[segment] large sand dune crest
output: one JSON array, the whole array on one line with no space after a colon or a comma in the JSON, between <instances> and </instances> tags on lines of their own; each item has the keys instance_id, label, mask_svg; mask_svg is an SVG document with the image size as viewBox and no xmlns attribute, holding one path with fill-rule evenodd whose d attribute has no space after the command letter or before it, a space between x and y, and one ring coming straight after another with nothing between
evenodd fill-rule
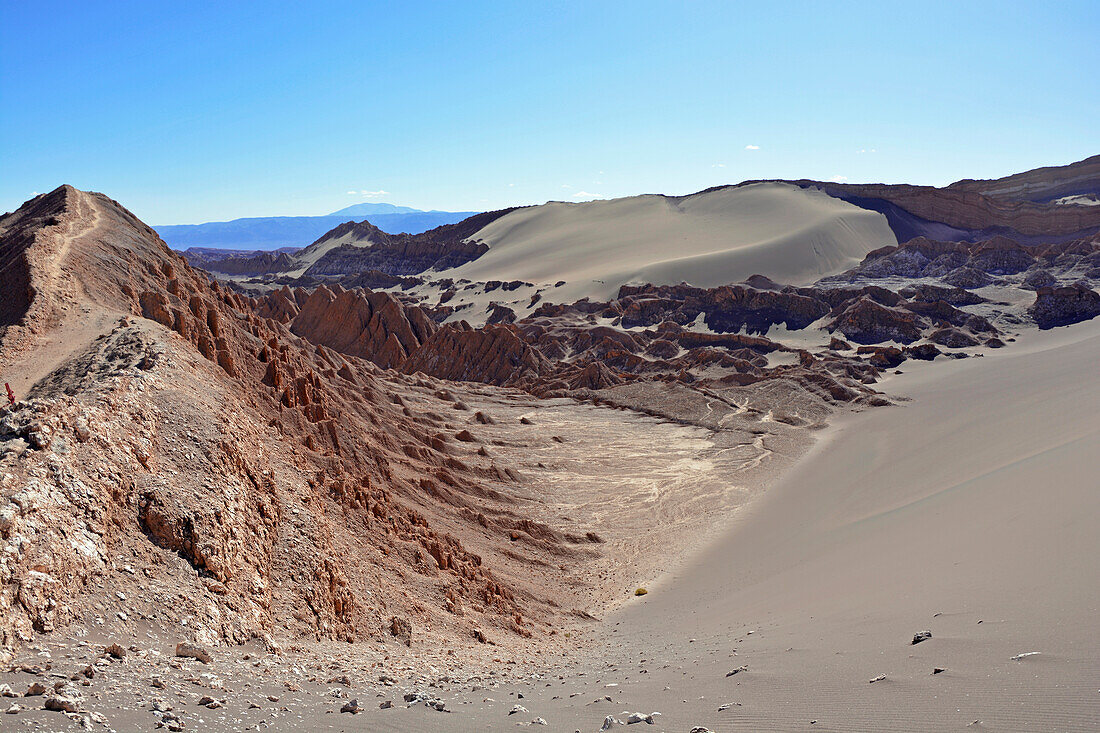
<instances>
[{"instance_id":1,"label":"large sand dune crest","mask_svg":"<svg viewBox=\"0 0 1100 733\"><path fill-rule=\"evenodd\" d=\"M708 191L682 198L648 195L579 204L558 202L514 211L485 226L470 239L488 244L487 254L452 271L453 276L476 280L523 280L540 283L565 280L567 284L554 293L555 300L565 302L585 296L607 300L625 283L675 284L684 281L700 287L711 287L744 279L757 272L782 282L805 284L852 266L871 250L897 242L884 217L816 191L774 182Z\"/></svg>"}]
</instances>

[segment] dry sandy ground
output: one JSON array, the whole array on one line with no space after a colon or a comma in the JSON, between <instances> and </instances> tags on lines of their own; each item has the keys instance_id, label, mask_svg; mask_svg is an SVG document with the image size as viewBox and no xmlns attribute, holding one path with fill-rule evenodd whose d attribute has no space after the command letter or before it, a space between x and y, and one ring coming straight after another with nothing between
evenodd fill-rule
<instances>
[{"instance_id":1,"label":"dry sandy ground","mask_svg":"<svg viewBox=\"0 0 1100 733\"><path fill-rule=\"evenodd\" d=\"M1095 473L1100 447L1100 390L1095 381L1100 349L1100 323L1030 334L1018 346L987 357L912 369L887 386L914 399L908 406L871 411L842 423L764 497L751 505L727 535L606 622L607 639L593 644L558 680L552 673L527 685L456 696L449 716L420 707L362 715L348 730L504 730L542 716L553 730L598 730L607 714L622 719L621 711L662 712L650 730L687 731L697 725L717 730L1096 730L1100 725L1100 500ZM933 638L912 646L914 633L930 630ZM528 712L507 715L513 704L522 704Z\"/></svg>"},{"instance_id":2,"label":"dry sandy ground","mask_svg":"<svg viewBox=\"0 0 1100 733\"><path fill-rule=\"evenodd\" d=\"M1010 348L962 361L912 364L884 385L891 393L913 398L902 407L878 409L840 420L792 470L741 510L725 534L582 635L580 649L550 655L526 671L502 658L500 673L461 683L409 679L384 687L362 670L352 670L350 688L297 669L293 653L246 658L247 650L221 650L216 667L186 662L178 673L195 685L168 697L195 730L512 731L541 717L549 730L597 731L608 715L624 721L623 711L663 714L639 730L686 732L699 725L717 732L738 730L929 731L952 730L1031 731L1096 730L1100 723L1100 553L1100 501L1095 474L1100 447L1100 392L1094 379L1100 355L1100 321L1044 333L1027 332ZM254 710L206 710L195 703L213 674L261 705ZM115 703L133 703L108 693L98 708L116 730L151 729L151 712L114 713ZM71 724L57 713L27 711L0 720L3 730L60 729ZM404 694L418 689L443 702L448 713L402 700ZM365 712L353 715L336 712L347 699L357 698ZM333 653L332 675L341 671L347 647ZM107 680L139 671L114 671L108 659L102 674ZM274 674L252 676L253 664L274 665ZM912 635L926 629L933 638L913 646ZM397 658L385 662L386 669L402 669ZM278 682L297 679L297 692Z\"/></svg>"},{"instance_id":3,"label":"dry sandy ground","mask_svg":"<svg viewBox=\"0 0 1100 733\"><path fill-rule=\"evenodd\" d=\"M553 302L570 302L585 297L606 301L625 283L675 284L685 281L703 288L743 280L754 273L765 273L778 282L805 284L856 265L870 250L897 242L883 215L857 207L823 193L786 184L767 183L701 193L681 199L651 195L579 204L554 202L509 213L477 232L471 239L487 243L491 249L477 260L447 272L448 276L476 281L516 279L538 283L567 282L553 293Z\"/></svg>"}]
</instances>

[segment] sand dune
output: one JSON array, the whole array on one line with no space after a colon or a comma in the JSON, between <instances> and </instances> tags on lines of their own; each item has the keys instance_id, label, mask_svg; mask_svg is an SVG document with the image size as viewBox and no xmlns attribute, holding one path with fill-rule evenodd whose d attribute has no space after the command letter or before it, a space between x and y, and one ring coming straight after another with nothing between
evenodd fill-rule
<instances>
[{"instance_id":1,"label":"sand dune","mask_svg":"<svg viewBox=\"0 0 1100 733\"><path fill-rule=\"evenodd\" d=\"M1091 730L1100 720L1100 580L1095 563L1100 543L1095 523L1100 514L1094 471L1100 448L1100 396L1093 371L1100 355L1100 324L1033 336L1014 352L899 376L889 389L916 397L910 405L856 417L836 430L752 509L726 538L617 618L621 649L665 648L650 657L701 655L689 684L716 704L732 699L743 704L734 713L685 715L669 704L664 723L704 723L715 729L801 729L816 719L815 730L949 730L982 721L977 730ZM651 687L685 678L664 671L644 680ZM934 638L914 647L910 637L926 628ZM731 681L724 669L744 664L750 671ZM1011 657L1033 650L1041 653L1015 661ZM867 682L884 673L881 685Z\"/></svg>"},{"instance_id":2,"label":"sand dune","mask_svg":"<svg viewBox=\"0 0 1100 733\"><path fill-rule=\"evenodd\" d=\"M491 249L479 259L451 271L447 274L477 280L521 280L543 283L565 280L567 284L554 292L554 301L566 302L586 296L605 300L626 283L690 283L704 288L737 281L759 272L781 282L806 283L853 266L870 250L897 242L884 217L815 191L784 184L767 183L700 193L682 198L651 195L585 203L553 203L514 211L483 228L470 239L485 242Z\"/></svg>"}]
</instances>

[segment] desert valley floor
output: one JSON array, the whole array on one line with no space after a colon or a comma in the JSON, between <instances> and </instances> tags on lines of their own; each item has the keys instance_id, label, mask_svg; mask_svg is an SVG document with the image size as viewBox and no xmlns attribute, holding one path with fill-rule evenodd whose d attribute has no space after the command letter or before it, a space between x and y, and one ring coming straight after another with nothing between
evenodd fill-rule
<instances>
[{"instance_id":1,"label":"desert valley floor","mask_svg":"<svg viewBox=\"0 0 1100 733\"><path fill-rule=\"evenodd\" d=\"M941 188L763 181L681 197L650 197L490 212L419 235L385 235L366 222L343 224L297 254L180 255L111 198L62 186L0 219L0 373L17 398L0 412L0 730L320 730L349 731L614 730L1095 730L1100 723L1100 417L1100 206L1081 202L1100 191L1100 157L1076 164Z\"/></svg>"}]
</instances>

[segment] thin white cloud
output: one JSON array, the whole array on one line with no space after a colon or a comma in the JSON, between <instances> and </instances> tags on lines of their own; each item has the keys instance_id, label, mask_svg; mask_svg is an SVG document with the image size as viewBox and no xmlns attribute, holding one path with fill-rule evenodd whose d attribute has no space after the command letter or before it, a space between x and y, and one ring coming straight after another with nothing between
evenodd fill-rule
<instances>
[{"instance_id":1,"label":"thin white cloud","mask_svg":"<svg viewBox=\"0 0 1100 733\"><path fill-rule=\"evenodd\" d=\"M573 198L599 198L601 199L605 197L600 194L587 192L582 190L572 195Z\"/></svg>"},{"instance_id":2,"label":"thin white cloud","mask_svg":"<svg viewBox=\"0 0 1100 733\"><path fill-rule=\"evenodd\" d=\"M749 144L745 146L745 150L759 150L761 146L750 144Z\"/></svg>"},{"instance_id":3,"label":"thin white cloud","mask_svg":"<svg viewBox=\"0 0 1100 733\"><path fill-rule=\"evenodd\" d=\"M833 182L842 183L847 181L849 179L845 176L840 175L836 175L829 179L829 180Z\"/></svg>"},{"instance_id":4,"label":"thin white cloud","mask_svg":"<svg viewBox=\"0 0 1100 733\"><path fill-rule=\"evenodd\" d=\"M712 168L724 168L727 166L723 163L716 163L711 165Z\"/></svg>"},{"instance_id":5,"label":"thin white cloud","mask_svg":"<svg viewBox=\"0 0 1100 733\"><path fill-rule=\"evenodd\" d=\"M384 190L372 191L363 190L358 193L363 196L369 198L374 198L382 196L389 195L389 192Z\"/></svg>"},{"instance_id":6,"label":"thin white cloud","mask_svg":"<svg viewBox=\"0 0 1100 733\"><path fill-rule=\"evenodd\" d=\"M570 189L573 187L569 184L562 184L561 187L563 189Z\"/></svg>"},{"instance_id":7,"label":"thin white cloud","mask_svg":"<svg viewBox=\"0 0 1100 733\"><path fill-rule=\"evenodd\" d=\"M877 153L877 149L861 149L857 152L860 154L873 153Z\"/></svg>"}]
</instances>

